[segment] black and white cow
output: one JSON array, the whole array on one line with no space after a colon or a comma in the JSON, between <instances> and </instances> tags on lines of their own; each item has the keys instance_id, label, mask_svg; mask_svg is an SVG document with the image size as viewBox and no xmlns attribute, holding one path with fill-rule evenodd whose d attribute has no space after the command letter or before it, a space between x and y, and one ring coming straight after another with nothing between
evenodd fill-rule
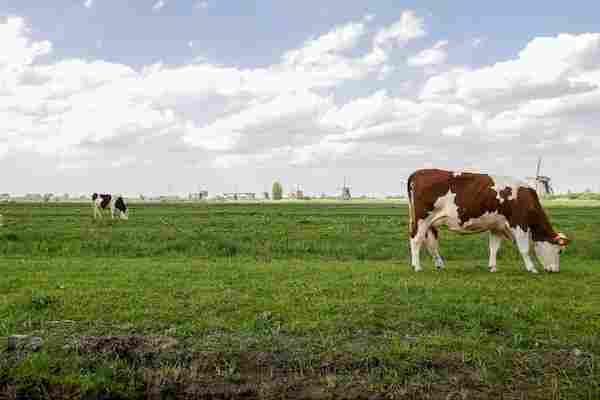
<instances>
[{"instance_id":1,"label":"black and white cow","mask_svg":"<svg viewBox=\"0 0 600 400\"><path fill-rule=\"evenodd\" d=\"M94 193L92 196L92 203L94 214L94 218L98 217L102 218L102 210L106 210L109 209L111 214L111 218L119 217L123 219L127 220L129 215L128 208L122 196L119 195L103 194Z\"/></svg>"}]
</instances>

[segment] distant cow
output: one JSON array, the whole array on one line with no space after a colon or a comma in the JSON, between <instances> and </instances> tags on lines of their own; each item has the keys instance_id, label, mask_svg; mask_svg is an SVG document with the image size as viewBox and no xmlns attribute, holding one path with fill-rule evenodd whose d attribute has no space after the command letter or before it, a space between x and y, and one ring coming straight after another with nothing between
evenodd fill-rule
<instances>
[{"instance_id":1,"label":"distant cow","mask_svg":"<svg viewBox=\"0 0 600 400\"><path fill-rule=\"evenodd\" d=\"M119 217L126 220L128 219L128 208L122 196L116 196L108 194L102 194L94 193L92 196L92 203L94 214L94 218L98 217L102 218L102 210L110 209L111 218Z\"/></svg>"},{"instance_id":2,"label":"distant cow","mask_svg":"<svg viewBox=\"0 0 600 400\"><path fill-rule=\"evenodd\" d=\"M409 197L410 229L410 247L414 271L421 271L419 254L421 246L425 243L438 269L443 268L444 262L439 252L437 227L444 225L451 231L462 233L477 233L489 231L489 270L496 272L496 256L503 238L514 241L524 261L527 272L538 273L529 255L530 244L532 240L537 257L547 272L559 272L559 254L569 241L565 235L554 231L534 189L523 182L510 178L463 172L453 172L436 169L416 170L408 179L407 186Z\"/></svg>"}]
</instances>

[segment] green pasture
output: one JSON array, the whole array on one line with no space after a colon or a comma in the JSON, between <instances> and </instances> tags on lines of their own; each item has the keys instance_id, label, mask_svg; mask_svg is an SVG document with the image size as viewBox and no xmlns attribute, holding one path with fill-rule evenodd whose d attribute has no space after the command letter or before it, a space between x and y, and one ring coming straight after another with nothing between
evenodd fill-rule
<instances>
[{"instance_id":1,"label":"green pasture","mask_svg":"<svg viewBox=\"0 0 600 400\"><path fill-rule=\"evenodd\" d=\"M131 204L130 221L93 220L89 204L1 204L4 223L0 234L0 397L163 398L410 398L457 399L485 398L600 399L600 249L599 238L600 205L552 201L545 204L553 225L574 240L561 259L561 273L528 275L513 244L505 243L499 253L497 274L487 272L487 236L463 236L441 231L441 251L447 262L446 270L438 273L426 251L422 255L425 272L415 273L408 267L407 205L397 202L304 202L240 204ZM16 349L7 349L8 336L23 335ZM31 337L41 338L39 349L31 346Z\"/></svg>"}]
</instances>

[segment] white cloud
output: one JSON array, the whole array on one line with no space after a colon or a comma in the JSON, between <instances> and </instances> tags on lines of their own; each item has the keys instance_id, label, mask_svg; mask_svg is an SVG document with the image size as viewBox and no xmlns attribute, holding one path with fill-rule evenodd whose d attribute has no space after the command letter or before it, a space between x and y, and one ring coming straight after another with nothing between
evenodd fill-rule
<instances>
[{"instance_id":1,"label":"white cloud","mask_svg":"<svg viewBox=\"0 0 600 400\"><path fill-rule=\"evenodd\" d=\"M420 83L399 75L402 67L391 66L393 44L402 44L426 34L422 19L407 11L397 24L374 31L365 25L371 18L340 25L283 53L277 63L256 68L220 65L202 58L189 64L167 66L159 63L138 68L97 60L62 59L45 61L43 56L52 52L52 43L33 39L24 19L12 17L0 24L0 38L4 50L0 55L0 164L14 154L29 154L51 160L66 173L92 168L100 162L133 170L149 158L181 167L226 168L237 173L248 172L248 164L276 170L300 166L306 167L331 166L359 167L376 165L413 167L430 162L437 166L468 165L493 168L507 153L517 163L542 150L550 157L564 157L565 151L577 152L579 158L592 159L600 148L600 141L595 136L600 128L600 34L564 35L533 39L514 59L479 68L455 67L428 78L417 98L397 94L414 92ZM408 59L408 64L430 68L446 62L447 41L442 41ZM400 77L412 87L381 90L377 79ZM370 95L352 96L356 86Z\"/></svg>"},{"instance_id":2,"label":"white cloud","mask_svg":"<svg viewBox=\"0 0 600 400\"><path fill-rule=\"evenodd\" d=\"M23 18L17 17L7 17L4 22L0 22L0 40L2 44L2 50L0 53L0 69L7 73L17 71L23 67L31 64L37 58L52 52L52 44L48 41L32 41L29 37L29 29Z\"/></svg>"},{"instance_id":3,"label":"white cloud","mask_svg":"<svg viewBox=\"0 0 600 400\"><path fill-rule=\"evenodd\" d=\"M425 36L427 33L424 26L424 20L416 15L414 11L410 10L407 10L402 13L400 20L388 27L380 29L374 39L374 45L377 47L381 47L391 43L401 46L411 40Z\"/></svg>"},{"instance_id":4,"label":"white cloud","mask_svg":"<svg viewBox=\"0 0 600 400\"><path fill-rule=\"evenodd\" d=\"M234 149L240 145L254 146L258 143L273 147L281 142L288 144L297 140L301 141L319 132L318 122L323 114L334 105L332 99L322 97L308 91L304 92L284 94L262 101L253 101L237 113L221 118L214 122L202 127L189 126L184 139L189 144L211 150L225 151Z\"/></svg>"},{"instance_id":5,"label":"white cloud","mask_svg":"<svg viewBox=\"0 0 600 400\"><path fill-rule=\"evenodd\" d=\"M424 50L415 55L408 58L406 63L410 66L433 66L445 63L447 58L446 48L448 44L448 40L443 40L435 43L433 47Z\"/></svg>"},{"instance_id":6,"label":"white cloud","mask_svg":"<svg viewBox=\"0 0 600 400\"><path fill-rule=\"evenodd\" d=\"M91 8L93 6L94 0L85 0L84 5L87 8Z\"/></svg>"},{"instance_id":7,"label":"white cloud","mask_svg":"<svg viewBox=\"0 0 600 400\"><path fill-rule=\"evenodd\" d=\"M154 11L158 11L162 9L165 5L165 1L163 0L159 0L153 5L152 10Z\"/></svg>"},{"instance_id":8,"label":"white cloud","mask_svg":"<svg viewBox=\"0 0 600 400\"><path fill-rule=\"evenodd\" d=\"M446 127L442 129L442 134L446 136L459 137L463 135L465 128L463 125L452 125Z\"/></svg>"},{"instance_id":9,"label":"white cloud","mask_svg":"<svg viewBox=\"0 0 600 400\"><path fill-rule=\"evenodd\" d=\"M201 9L205 9L208 8L209 4L209 2L207 1L197 1L199 2L195 3L195 8Z\"/></svg>"},{"instance_id":10,"label":"white cloud","mask_svg":"<svg viewBox=\"0 0 600 400\"><path fill-rule=\"evenodd\" d=\"M351 23L337 27L331 31L315 39L310 40L305 43L302 48L286 52L282 57L285 64L301 66L321 65L329 62L335 59L341 52L354 48L360 38L365 32L365 27L363 23Z\"/></svg>"},{"instance_id":11,"label":"white cloud","mask_svg":"<svg viewBox=\"0 0 600 400\"><path fill-rule=\"evenodd\" d=\"M375 16L374 14L367 14L366 16L365 14L364 21L366 22L370 22L374 20Z\"/></svg>"},{"instance_id":12,"label":"white cloud","mask_svg":"<svg viewBox=\"0 0 600 400\"><path fill-rule=\"evenodd\" d=\"M471 45L473 48L477 48L481 46L487 39L484 37L476 37L478 38L473 38L471 41Z\"/></svg>"},{"instance_id":13,"label":"white cloud","mask_svg":"<svg viewBox=\"0 0 600 400\"><path fill-rule=\"evenodd\" d=\"M583 34L579 35L561 34L556 37L537 38L531 41L519 54L519 58L494 64L494 65L473 70L453 70L429 79L422 92L421 99L443 98L474 104L507 102L514 104L528 99L549 98L592 90L596 84L578 78L586 71L596 68L600 65L600 34Z\"/></svg>"}]
</instances>

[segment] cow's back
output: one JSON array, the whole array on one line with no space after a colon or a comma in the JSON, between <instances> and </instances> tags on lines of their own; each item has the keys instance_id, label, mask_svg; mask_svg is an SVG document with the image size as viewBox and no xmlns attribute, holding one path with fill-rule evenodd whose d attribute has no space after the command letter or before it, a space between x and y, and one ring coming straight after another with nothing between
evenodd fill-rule
<instances>
[{"instance_id":1,"label":"cow's back","mask_svg":"<svg viewBox=\"0 0 600 400\"><path fill-rule=\"evenodd\" d=\"M444 214L449 214L451 225L457 227L472 219L476 219L489 212L499 212L501 196L507 197L510 193L504 192L500 194L493 190L494 182L490 175L468 172L455 172L436 169L422 169L414 172L409 178L408 182L411 212L411 233L414 234L418 221L424 219L434 210L445 210Z\"/></svg>"}]
</instances>

